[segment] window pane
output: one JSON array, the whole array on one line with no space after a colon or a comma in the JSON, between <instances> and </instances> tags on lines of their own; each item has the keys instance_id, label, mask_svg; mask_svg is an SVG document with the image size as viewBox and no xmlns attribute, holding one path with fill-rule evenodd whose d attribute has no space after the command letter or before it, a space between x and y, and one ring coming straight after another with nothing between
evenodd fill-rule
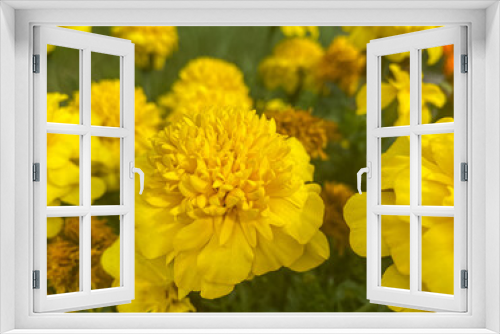
<instances>
[{"instance_id":1,"label":"window pane","mask_svg":"<svg viewBox=\"0 0 500 334\"><path fill-rule=\"evenodd\" d=\"M402 137L390 137L381 139L381 148L382 152L381 165L381 205L410 205L410 162L409 158L410 146L410 140L408 135Z\"/></svg>"},{"instance_id":2,"label":"window pane","mask_svg":"<svg viewBox=\"0 0 500 334\"><path fill-rule=\"evenodd\" d=\"M453 122L454 110L453 100L454 92L454 72L453 45L446 45L422 50L421 56L422 76L422 82L421 91L422 95L421 106L421 123L424 124L440 122Z\"/></svg>"},{"instance_id":3,"label":"window pane","mask_svg":"<svg viewBox=\"0 0 500 334\"><path fill-rule=\"evenodd\" d=\"M421 197L422 205L445 206L454 206L454 136L451 132L450 134L421 135L421 140Z\"/></svg>"},{"instance_id":4,"label":"window pane","mask_svg":"<svg viewBox=\"0 0 500 334\"><path fill-rule=\"evenodd\" d=\"M91 222L91 260L92 264L91 281L91 286L93 290L97 289L110 288L114 286L119 286L119 276L117 275L116 280L111 274L120 272L120 252L119 244L111 250L111 246L119 242L120 230L120 216L102 216L98 217L92 217ZM107 253L104 261L103 256L106 251ZM119 251L114 252L115 249Z\"/></svg>"},{"instance_id":5,"label":"window pane","mask_svg":"<svg viewBox=\"0 0 500 334\"><path fill-rule=\"evenodd\" d=\"M56 218L47 218L47 294L57 294L80 291L80 264L79 260L80 256L80 217L76 217L64 218L58 217Z\"/></svg>"},{"instance_id":6,"label":"window pane","mask_svg":"<svg viewBox=\"0 0 500 334\"><path fill-rule=\"evenodd\" d=\"M92 83L91 92L91 125L98 126L120 127L120 57L116 56L92 52L91 55L91 79Z\"/></svg>"},{"instance_id":7,"label":"window pane","mask_svg":"<svg viewBox=\"0 0 500 334\"><path fill-rule=\"evenodd\" d=\"M47 134L47 206L56 206L71 205L76 206L80 205L80 176L79 172L80 142L80 137L76 135L56 134Z\"/></svg>"},{"instance_id":8,"label":"window pane","mask_svg":"<svg viewBox=\"0 0 500 334\"><path fill-rule=\"evenodd\" d=\"M78 103L74 103L71 99L72 94L79 91L79 71L80 67L79 63L80 51L81 50L51 45L47 45L47 122L74 124L79 124L80 120Z\"/></svg>"},{"instance_id":9,"label":"window pane","mask_svg":"<svg viewBox=\"0 0 500 334\"><path fill-rule=\"evenodd\" d=\"M93 205L120 205L120 184L121 138L99 137L92 136L91 140L92 182L92 191Z\"/></svg>"},{"instance_id":10,"label":"window pane","mask_svg":"<svg viewBox=\"0 0 500 334\"><path fill-rule=\"evenodd\" d=\"M454 294L453 286L454 276L454 219L451 217L421 217L422 225L422 291L446 294Z\"/></svg>"},{"instance_id":11,"label":"window pane","mask_svg":"<svg viewBox=\"0 0 500 334\"><path fill-rule=\"evenodd\" d=\"M409 276L410 274L410 216L388 216L381 216L381 243L382 247L381 252L382 256L381 263L381 286L408 290L410 282Z\"/></svg>"},{"instance_id":12,"label":"window pane","mask_svg":"<svg viewBox=\"0 0 500 334\"><path fill-rule=\"evenodd\" d=\"M382 127L393 126L404 126L410 124L410 64L409 60L410 56L409 52L405 52L381 57L381 95L380 99L381 103L381 123Z\"/></svg>"}]
</instances>

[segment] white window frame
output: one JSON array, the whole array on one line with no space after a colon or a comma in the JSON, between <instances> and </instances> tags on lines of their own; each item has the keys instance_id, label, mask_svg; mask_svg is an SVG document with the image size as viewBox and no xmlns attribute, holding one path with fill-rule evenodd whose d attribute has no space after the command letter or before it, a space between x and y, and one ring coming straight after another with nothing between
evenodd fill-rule
<instances>
[{"instance_id":1,"label":"white window frame","mask_svg":"<svg viewBox=\"0 0 500 334\"><path fill-rule=\"evenodd\" d=\"M370 169L367 181L367 298L373 303L406 307L434 311L440 310L462 312L467 311L467 290L461 287L461 270L467 270L467 182L461 180L461 163L467 163L467 133L466 129L467 103L467 73L461 72L461 56L467 54L466 26L452 26L433 29L374 40L367 45L367 163ZM454 55L454 115L454 123L422 124L422 88L422 50L445 45L453 45ZM422 241L421 226L421 217L452 217L454 234L453 295L431 293L422 291L421 268ZM422 206L421 185L421 135L450 134L454 135L454 186L454 206ZM410 124L405 126L383 126L381 104L381 75L382 56L410 52ZM382 286L381 228L382 217L388 215L409 216L409 237L410 282L408 290L391 288ZM403 136L409 137L410 187L409 191L410 203L406 205L384 205L381 201L382 138L398 138Z\"/></svg>"},{"instance_id":2,"label":"white window frame","mask_svg":"<svg viewBox=\"0 0 500 334\"><path fill-rule=\"evenodd\" d=\"M499 258L500 230L497 223L500 219L500 177L498 169L500 161L499 109L500 69L500 11L496 2L398 1L396 10L394 2L372 1L368 4L363 1L303 1L285 2L281 1L197 2L138 2L80 1L75 3L42 1L30 2L7 1L0 4L0 53L0 95L0 157L2 161L0 167L0 242L0 288L1 298L0 309L1 331L16 330L11 333L38 333L47 328L52 332L76 333L78 329L87 329L85 333L121 332L134 333L155 332L160 333L245 332L346 333L390 333L494 333L500 331L500 267ZM376 314L343 313L329 314L150 314L32 314L31 264L28 259L32 218L30 194L33 188L30 180L32 129L32 106L28 98L32 94L30 68L32 26L36 24L75 25L330 25L400 25L403 21L405 25L433 25L464 24L469 27L469 42L470 68L468 100L470 113L468 122L470 163L469 214L471 242L468 247L471 256L468 264L470 269L468 297L470 307L467 313L410 314L406 313ZM10 198L15 188L15 199Z\"/></svg>"},{"instance_id":3,"label":"white window frame","mask_svg":"<svg viewBox=\"0 0 500 334\"><path fill-rule=\"evenodd\" d=\"M70 311L130 303L135 294L135 236L135 185L133 175L135 155L134 79L134 44L127 40L50 26L34 26L34 54L39 55L39 72L33 74L34 144L34 162L39 164L39 181L34 183L33 188L34 214L33 218L34 244L33 269L39 271L39 287L34 290L34 312ZM79 87L80 97L79 124L67 124L47 122L47 44L79 50ZM79 291L52 295L47 295L47 221L48 217L79 217L79 258ZM79 135L79 196L80 202L78 206L47 206L47 135L50 134ZM120 256L119 260L120 276L120 286L105 289L91 290L91 216L120 216ZM119 57L120 105L119 116L120 124L116 127L95 126L91 125L91 61L92 53L100 53ZM91 140L92 136L115 138L120 140L119 164L120 203L116 205L91 205Z\"/></svg>"}]
</instances>

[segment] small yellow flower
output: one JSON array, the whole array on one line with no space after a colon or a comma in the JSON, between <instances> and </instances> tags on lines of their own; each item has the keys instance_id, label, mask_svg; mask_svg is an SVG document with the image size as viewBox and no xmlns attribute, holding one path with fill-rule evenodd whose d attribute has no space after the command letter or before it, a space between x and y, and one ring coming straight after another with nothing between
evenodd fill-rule
<instances>
[{"instance_id":1,"label":"small yellow flower","mask_svg":"<svg viewBox=\"0 0 500 334\"><path fill-rule=\"evenodd\" d=\"M286 136L294 137L300 141L309 155L313 158L320 158L324 160L329 159L324 151L329 141L339 141L341 136L339 132L337 123L313 116L310 111L290 109L279 111L265 111L266 116L273 119L276 123L276 132Z\"/></svg>"},{"instance_id":2,"label":"small yellow flower","mask_svg":"<svg viewBox=\"0 0 500 334\"><path fill-rule=\"evenodd\" d=\"M449 294L453 294L453 218L441 217L422 217L422 279L424 291ZM454 197L453 174L453 149L454 145L453 134L422 136L422 205L445 206L453 205ZM399 216L388 216L383 219L381 256L390 256L395 264L385 271L382 283L386 286L403 287L409 284L409 239L401 236L409 235L409 220ZM382 204L387 205L409 204L409 183L401 180L409 180L409 143L407 137L399 137L387 152L382 155ZM350 242L353 249L359 256L366 256L366 193L355 195L349 199L344 208L344 217L350 228ZM450 118L443 118L438 123L454 121Z\"/></svg>"},{"instance_id":3,"label":"small yellow flower","mask_svg":"<svg viewBox=\"0 0 500 334\"><path fill-rule=\"evenodd\" d=\"M79 291L79 267L80 249L79 245L80 241L79 235L80 227L80 222L78 217L64 218L62 231L54 238L48 241L47 250L47 281L49 294L59 293L74 292ZM113 278L104 271L100 263L101 256L105 250L113 244L117 237L109 226L105 225L107 221L92 217L91 240L91 283L92 289L107 288L111 287ZM47 218L48 223L52 220L61 220L61 218Z\"/></svg>"},{"instance_id":4,"label":"small yellow flower","mask_svg":"<svg viewBox=\"0 0 500 334\"><path fill-rule=\"evenodd\" d=\"M281 26L280 29L283 34L287 37L310 37L314 39L318 39L319 35L319 30L317 26Z\"/></svg>"},{"instance_id":5,"label":"small yellow flower","mask_svg":"<svg viewBox=\"0 0 500 334\"><path fill-rule=\"evenodd\" d=\"M249 96L249 90L244 81L243 74L236 65L219 59L213 58L203 57L192 60L180 71L179 78L173 85L171 92L161 97L158 103L170 112L169 121L174 122L184 113L193 113L208 108L217 106L222 107L231 107L247 109L251 108L252 104L252 100Z\"/></svg>"},{"instance_id":6,"label":"small yellow flower","mask_svg":"<svg viewBox=\"0 0 500 334\"><path fill-rule=\"evenodd\" d=\"M272 90L281 87L289 94L293 94L298 90L303 88L314 91L318 91L319 87L318 79L315 71L318 63L324 55L324 51L319 43L308 38L290 38L281 42L275 47L272 55L264 59L259 66L259 72L266 87Z\"/></svg>"},{"instance_id":7,"label":"small yellow flower","mask_svg":"<svg viewBox=\"0 0 500 334\"><path fill-rule=\"evenodd\" d=\"M130 40L135 44L135 58L136 66L145 69L151 69L160 70L164 67L166 59L172 55L178 48L178 37L177 28L172 26L118 26L110 28L113 36Z\"/></svg>"},{"instance_id":8,"label":"small yellow flower","mask_svg":"<svg viewBox=\"0 0 500 334\"><path fill-rule=\"evenodd\" d=\"M341 89L349 95L353 95L356 91L358 87L360 79L365 70L366 57L344 36L336 37L326 51L318 66L318 75L323 80L337 83Z\"/></svg>"},{"instance_id":9,"label":"small yellow flower","mask_svg":"<svg viewBox=\"0 0 500 334\"><path fill-rule=\"evenodd\" d=\"M410 125L410 78L408 72L401 69L399 65L392 63L389 67L393 78L381 83L381 108L382 110L391 104L396 99L398 103L398 118L393 126ZM430 83L422 83L422 123L429 123L431 120L431 115L428 104L432 104L441 109L446 102L446 96L438 85ZM360 90L356 97L357 109L356 113L359 115L366 114L367 102L367 95L366 84Z\"/></svg>"},{"instance_id":10,"label":"small yellow flower","mask_svg":"<svg viewBox=\"0 0 500 334\"><path fill-rule=\"evenodd\" d=\"M296 139L277 134L275 122L259 116L253 111L238 109L214 108L200 113L189 114L161 131L152 141L153 147L148 162L137 162L145 172L148 180L143 196L136 200L136 240L138 249L148 260L166 256L167 265L173 263L174 277L181 299L191 291L200 291L203 298L216 298L229 294L235 285L256 275L260 275L286 267L296 271L306 271L319 265L329 257L329 247L325 236L319 229L322 223L324 209L319 186L312 182L313 168L303 147Z\"/></svg>"},{"instance_id":11,"label":"small yellow flower","mask_svg":"<svg viewBox=\"0 0 500 334\"><path fill-rule=\"evenodd\" d=\"M325 234L332 237L334 241L334 246L337 250L339 254L343 254L349 243L349 229L344 219L343 210L347 201L355 192L348 186L344 184L335 182L326 182L323 187L321 194L325 204L325 215L324 222L321 229Z\"/></svg>"},{"instance_id":12,"label":"small yellow flower","mask_svg":"<svg viewBox=\"0 0 500 334\"><path fill-rule=\"evenodd\" d=\"M135 299L130 303L116 306L119 312L192 312L196 311L188 298L179 298L177 288L173 282L173 269L171 265L165 268L165 257L161 257L153 260L149 260L136 251L135 258ZM120 244L119 239L105 251L101 259L102 266L106 272L114 278L113 286L119 286L120 282Z\"/></svg>"}]
</instances>

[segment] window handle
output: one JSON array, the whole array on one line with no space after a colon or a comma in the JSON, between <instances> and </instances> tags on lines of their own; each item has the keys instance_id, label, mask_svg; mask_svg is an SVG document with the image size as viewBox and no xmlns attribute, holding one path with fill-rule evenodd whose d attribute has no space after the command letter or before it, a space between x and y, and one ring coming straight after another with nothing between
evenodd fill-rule
<instances>
[{"instance_id":1,"label":"window handle","mask_svg":"<svg viewBox=\"0 0 500 334\"><path fill-rule=\"evenodd\" d=\"M371 178L371 162L368 162L367 164L368 166L364 168L361 168L357 173L357 189L360 195L362 193L361 186L361 182L362 174L365 173L367 174L367 178Z\"/></svg>"},{"instance_id":2,"label":"window handle","mask_svg":"<svg viewBox=\"0 0 500 334\"><path fill-rule=\"evenodd\" d=\"M134 163L132 160L129 164L129 171L130 171L129 175L131 179L134 179L134 173L135 173L139 174L140 180L140 190L139 194L142 195L144 188L144 181L145 175L144 177L144 172L139 168L134 167Z\"/></svg>"}]
</instances>

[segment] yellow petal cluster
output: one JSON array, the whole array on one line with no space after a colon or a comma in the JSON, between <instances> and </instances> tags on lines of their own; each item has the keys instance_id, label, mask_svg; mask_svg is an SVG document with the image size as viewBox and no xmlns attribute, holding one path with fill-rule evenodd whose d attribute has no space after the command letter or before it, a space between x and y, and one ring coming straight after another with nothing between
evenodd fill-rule
<instances>
[{"instance_id":1,"label":"yellow petal cluster","mask_svg":"<svg viewBox=\"0 0 500 334\"><path fill-rule=\"evenodd\" d=\"M80 145L78 136L73 135L47 134L47 206L58 206L63 202L70 205L80 205L79 196L79 155ZM54 92L47 94L47 121L56 123L79 124L79 111L70 106L60 106L69 99L67 95ZM91 197L93 201L101 196L105 193L106 184L100 179L92 176L92 188Z\"/></svg>"},{"instance_id":2,"label":"yellow petal cluster","mask_svg":"<svg viewBox=\"0 0 500 334\"><path fill-rule=\"evenodd\" d=\"M422 217L422 279L424 291L449 294L453 294L453 218L443 217ZM422 135L422 205L451 206L454 201L454 186L453 181L454 167L453 151L454 145L453 134ZM403 288L409 285L409 239L409 219L399 216L383 216L381 256L391 256L394 264L387 269L382 280L382 285ZM409 202L409 183L400 180L408 180L410 171L409 158L409 143L407 137L399 137L387 152L382 155L382 203L386 205L398 205ZM359 256L366 256L366 194L352 196L344 207L344 217L350 229L350 242L353 249ZM439 122L453 122L452 118L443 118Z\"/></svg>"},{"instance_id":3,"label":"yellow petal cluster","mask_svg":"<svg viewBox=\"0 0 500 334\"><path fill-rule=\"evenodd\" d=\"M324 160L329 159L324 150L330 141L336 141L340 140L341 136L339 132L337 123L314 116L308 111L290 108L282 111L269 110L271 111L265 111L265 115L269 118L275 119L276 127L276 131L284 136L294 137L300 141L309 155L313 158L320 158Z\"/></svg>"},{"instance_id":4,"label":"yellow petal cluster","mask_svg":"<svg viewBox=\"0 0 500 334\"><path fill-rule=\"evenodd\" d=\"M283 34L287 37L309 37L314 39L318 39L319 35L319 28L316 26L280 26L280 29Z\"/></svg>"},{"instance_id":5,"label":"yellow petal cluster","mask_svg":"<svg viewBox=\"0 0 500 334\"><path fill-rule=\"evenodd\" d=\"M153 147L147 162L137 162L145 172L148 180L144 193L136 202L136 242L139 251L148 259L165 257L166 266L173 265L175 283L182 298L191 291L201 291L201 297L211 299L229 294L237 283L285 267L298 271L306 271L319 265L329 257L329 247L326 237L319 229L323 221L324 204L319 194L321 188L312 182L313 168L302 145L295 138L287 138L277 133L275 122L248 110L219 107L187 115L168 126L152 139Z\"/></svg>"},{"instance_id":6,"label":"yellow petal cluster","mask_svg":"<svg viewBox=\"0 0 500 334\"><path fill-rule=\"evenodd\" d=\"M173 85L171 91L159 99L160 106L165 107L170 113L168 119L172 122L176 121L184 113L193 113L211 107L232 107L246 109L251 108L253 102L249 95L249 90L244 81L243 74L237 66L229 62L214 58L202 57L190 61L179 73L179 78Z\"/></svg>"},{"instance_id":7,"label":"yellow petal cluster","mask_svg":"<svg viewBox=\"0 0 500 334\"><path fill-rule=\"evenodd\" d=\"M178 37L177 28L173 26L115 26L110 29L113 36L130 40L135 44L135 58L136 66L143 69L151 69L160 70L164 67L166 59L172 55L178 48Z\"/></svg>"},{"instance_id":8,"label":"yellow petal cluster","mask_svg":"<svg viewBox=\"0 0 500 334\"><path fill-rule=\"evenodd\" d=\"M345 36L341 36L334 39L326 51L325 54L318 65L318 75L322 80L337 83L340 88L349 95L353 95L357 90L361 76L363 75L365 70L366 58L357 47L355 47Z\"/></svg>"},{"instance_id":9,"label":"yellow petal cluster","mask_svg":"<svg viewBox=\"0 0 500 334\"><path fill-rule=\"evenodd\" d=\"M179 298L177 288L173 282L173 269L171 265L165 268L165 257L162 257L150 260L145 258L140 252L136 252L135 257L135 298L131 303L118 305L116 309L120 312L145 312L149 313L164 312L187 312L196 311L188 298ZM113 286L120 286L120 244L119 239L103 253L101 261L102 266L106 272L114 278Z\"/></svg>"},{"instance_id":10,"label":"yellow petal cluster","mask_svg":"<svg viewBox=\"0 0 500 334\"><path fill-rule=\"evenodd\" d=\"M389 68L393 77L386 82L381 82L381 110L390 105L395 99L398 104L398 118L393 126L401 126L410 124L410 79L408 71L404 70L397 64L390 64ZM429 108L429 103L441 109L446 102L446 96L440 87L436 84L423 82L421 87L422 103L422 124L430 123L431 119L431 114ZM356 97L357 109L356 113L359 115L366 114L367 108L367 95L366 84L360 90Z\"/></svg>"},{"instance_id":11,"label":"yellow petal cluster","mask_svg":"<svg viewBox=\"0 0 500 334\"><path fill-rule=\"evenodd\" d=\"M266 88L273 90L277 88L283 88L288 94L292 94L301 89L316 91L320 88L316 72L316 67L318 63L324 55L324 51L321 45L317 42L309 38L290 38L282 41L274 48L273 53L262 61L259 66L259 71Z\"/></svg>"},{"instance_id":12,"label":"yellow petal cluster","mask_svg":"<svg viewBox=\"0 0 500 334\"><path fill-rule=\"evenodd\" d=\"M61 232L57 236L48 241L47 250L47 281L49 294L58 293L74 292L79 291L79 267L80 249L79 245L80 241L79 233L80 229L80 222L78 217L73 217L69 218L48 218L48 224L53 220L63 225ZM92 289L110 288L113 278L102 269L101 262L101 257L104 251L113 244L117 237L109 226L106 225L106 221L92 216L91 241L91 283Z\"/></svg>"},{"instance_id":13,"label":"yellow petal cluster","mask_svg":"<svg viewBox=\"0 0 500 334\"><path fill-rule=\"evenodd\" d=\"M115 127L120 126L120 82L117 78L112 80L104 80L92 83L91 88L91 121L92 125L101 126L108 126ZM115 190L119 189L120 147L120 141L115 138L99 137L92 137L91 145L92 155L92 172L94 176L98 176L107 182L108 190ZM136 156L143 154L150 146L149 138L153 136L158 130L161 121L159 108L154 102L148 102L143 90L139 87L135 89L135 144ZM69 106L75 110L79 110L79 93L76 92Z\"/></svg>"},{"instance_id":14,"label":"yellow petal cluster","mask_svg":"<svg viewBox=\"0 0 500 334\"><path fill-rule=\"evenodd\" d=\"M321 229L325 234L332 237L334 241L334 247L341 256L349 245L349 229L344 219L343 210L347 201L355 192L348 186L344 184L335 182L325 182L322 189L321 196L323 198L325 205L325 215L324 222Z\"/></svg>"}]
</instances>

